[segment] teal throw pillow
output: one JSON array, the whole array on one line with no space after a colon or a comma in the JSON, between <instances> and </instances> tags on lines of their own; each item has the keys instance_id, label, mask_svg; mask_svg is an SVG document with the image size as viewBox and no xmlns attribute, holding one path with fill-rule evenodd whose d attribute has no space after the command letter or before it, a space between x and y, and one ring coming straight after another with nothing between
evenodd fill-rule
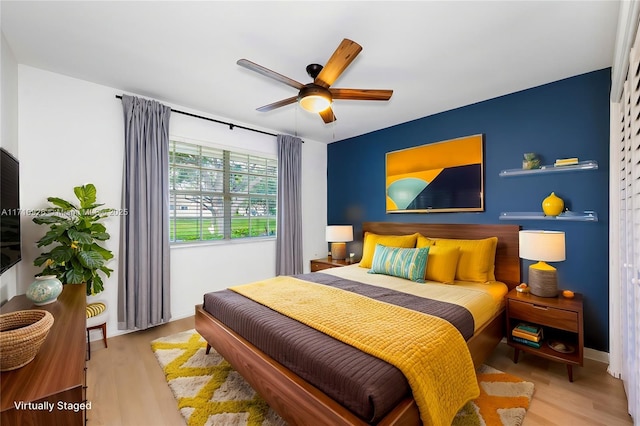
<instances>
[{"instance_id":1,"label":"teal throw pillow","mask_svg":"<svg viewBox=\"0 0 640 426\"><path fill-rule=\"evenodd\" d=\"M375 250L371 269L367 272L375 274L383 274L408 279L415 282L424 283L428 255L430 247L418 248L409 248L389 247L377 244Z\"/></svg>"}]
</instances>

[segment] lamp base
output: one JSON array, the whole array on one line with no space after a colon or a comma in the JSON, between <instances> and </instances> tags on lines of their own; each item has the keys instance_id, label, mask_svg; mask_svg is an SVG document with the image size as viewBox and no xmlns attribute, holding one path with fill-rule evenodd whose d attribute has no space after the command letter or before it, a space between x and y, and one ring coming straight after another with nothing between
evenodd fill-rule
<instances>
[{"instance_id":1,"label":"lamp base","mask_svg":"<svg viewBox=\"0 0 640 426\"><path fill-rule=\"evenodd\" d=\"M332 243L331 244L331 255L332 259L341 260L347 259L346 258L346 243L344 242L334 242Z\"/></svg>"},{"instance_id":2,"label":"lamp base","mask_svg":"<svg viewBox=\"0 0 640 426\"><path fill-rule=\"evenodd\" d=\"M558 297L557 274L555 268L551 267L545 263L541 262L529 267L529 289L531 294L541 297ZM542 268L537 266L543 263Z\"/></svg>"}]
</instances>

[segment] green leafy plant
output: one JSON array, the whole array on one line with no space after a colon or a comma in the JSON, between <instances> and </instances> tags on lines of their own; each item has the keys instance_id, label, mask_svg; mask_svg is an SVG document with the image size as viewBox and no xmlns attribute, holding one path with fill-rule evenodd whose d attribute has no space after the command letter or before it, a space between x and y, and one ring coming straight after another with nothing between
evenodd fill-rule
<instances>
[{"instance_id":1,"label":"green leafy plant","mask_svg":"<svg viewBox=\"0 0 640 426\"><path fill-rule=\"evenodd\" d=\"M48 197L48 202L55 206L46 209L33 219L36 224L49 226L49 230L37 243L38 248L57 244L50 251L43 253L34 260L34 266L45 266L40 275L56 275L63 284L73 284L86 283L88 295L96 294L104 290L102 278L99 271L108 277L113 270L105 266L106 262L113 258L113 253L103 247L98 243L109 239L110 235L106 232L106 228L100 221L111 215L114 210L107 208L99 208L104 205L96 203L96 187L92 184L74 187L74 192L79 202L79 206L58 197Z\"/></svg>"}]
</instances>

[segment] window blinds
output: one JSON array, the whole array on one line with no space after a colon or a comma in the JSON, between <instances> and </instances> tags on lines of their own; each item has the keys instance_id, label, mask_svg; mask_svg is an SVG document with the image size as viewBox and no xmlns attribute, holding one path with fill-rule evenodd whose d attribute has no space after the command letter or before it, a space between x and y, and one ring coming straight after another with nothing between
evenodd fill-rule
<instances>
[{"instance_id":1,"label":"window blinds","mask_svg":"<svg viewBox=\"0 0 640 426\"><path fill-rule=\"evenodd\" d=\"M628 400L629 412L637 422L640 415L640 38L636 37L635 44L630 53L627 79L624 84L621 104L611 104L619 108L618 115L620 120L612 121L612 136L617 129L619 136L618 142L619 148L615 151L612 166L617 168L619 194L611 194L619 205L618 223L610 224L618 227L618 253L612 252L610 256L619 258L618 282L612 281L610 286L620 286L610 308L618 318L621 325L621 376L624 382ZM611 143L616 143L614 138Z\"/></svg>"}]
</instances>

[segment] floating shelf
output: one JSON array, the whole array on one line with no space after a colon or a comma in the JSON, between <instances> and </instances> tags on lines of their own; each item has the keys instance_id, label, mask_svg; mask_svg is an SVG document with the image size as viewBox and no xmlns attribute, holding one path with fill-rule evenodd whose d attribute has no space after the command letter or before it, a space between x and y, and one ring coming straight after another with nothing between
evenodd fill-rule
<instances>
[{"instance_id":1,"label":"floating shelf","mask_svg":"<svg viewBox=\"0 0 640 426\"><path fill-rule=\"evenodd\" d=\"M577 164L564 166L556 166L550 165L542 166L537 169L512 169L502 170L499 174L500 177L507 177L527 175L540 174L555 173L576 171L597 170L598 168L598 161L588 160L579 162Z\"/></svg>"},{"instance_id":2,"label":"floating shelf","mask_svg":"<svg viewBox=\"0 0 640 426\"><path fill-rule=\"evenodd\" d=\"M598 217L597 213L593 211L575 212L566 211L557 216L547 216L542 212L501 212L499 219L502 220L546 220L569 221L587 221L596 222L598 221Z\"/></svg>"}]
</instances>

